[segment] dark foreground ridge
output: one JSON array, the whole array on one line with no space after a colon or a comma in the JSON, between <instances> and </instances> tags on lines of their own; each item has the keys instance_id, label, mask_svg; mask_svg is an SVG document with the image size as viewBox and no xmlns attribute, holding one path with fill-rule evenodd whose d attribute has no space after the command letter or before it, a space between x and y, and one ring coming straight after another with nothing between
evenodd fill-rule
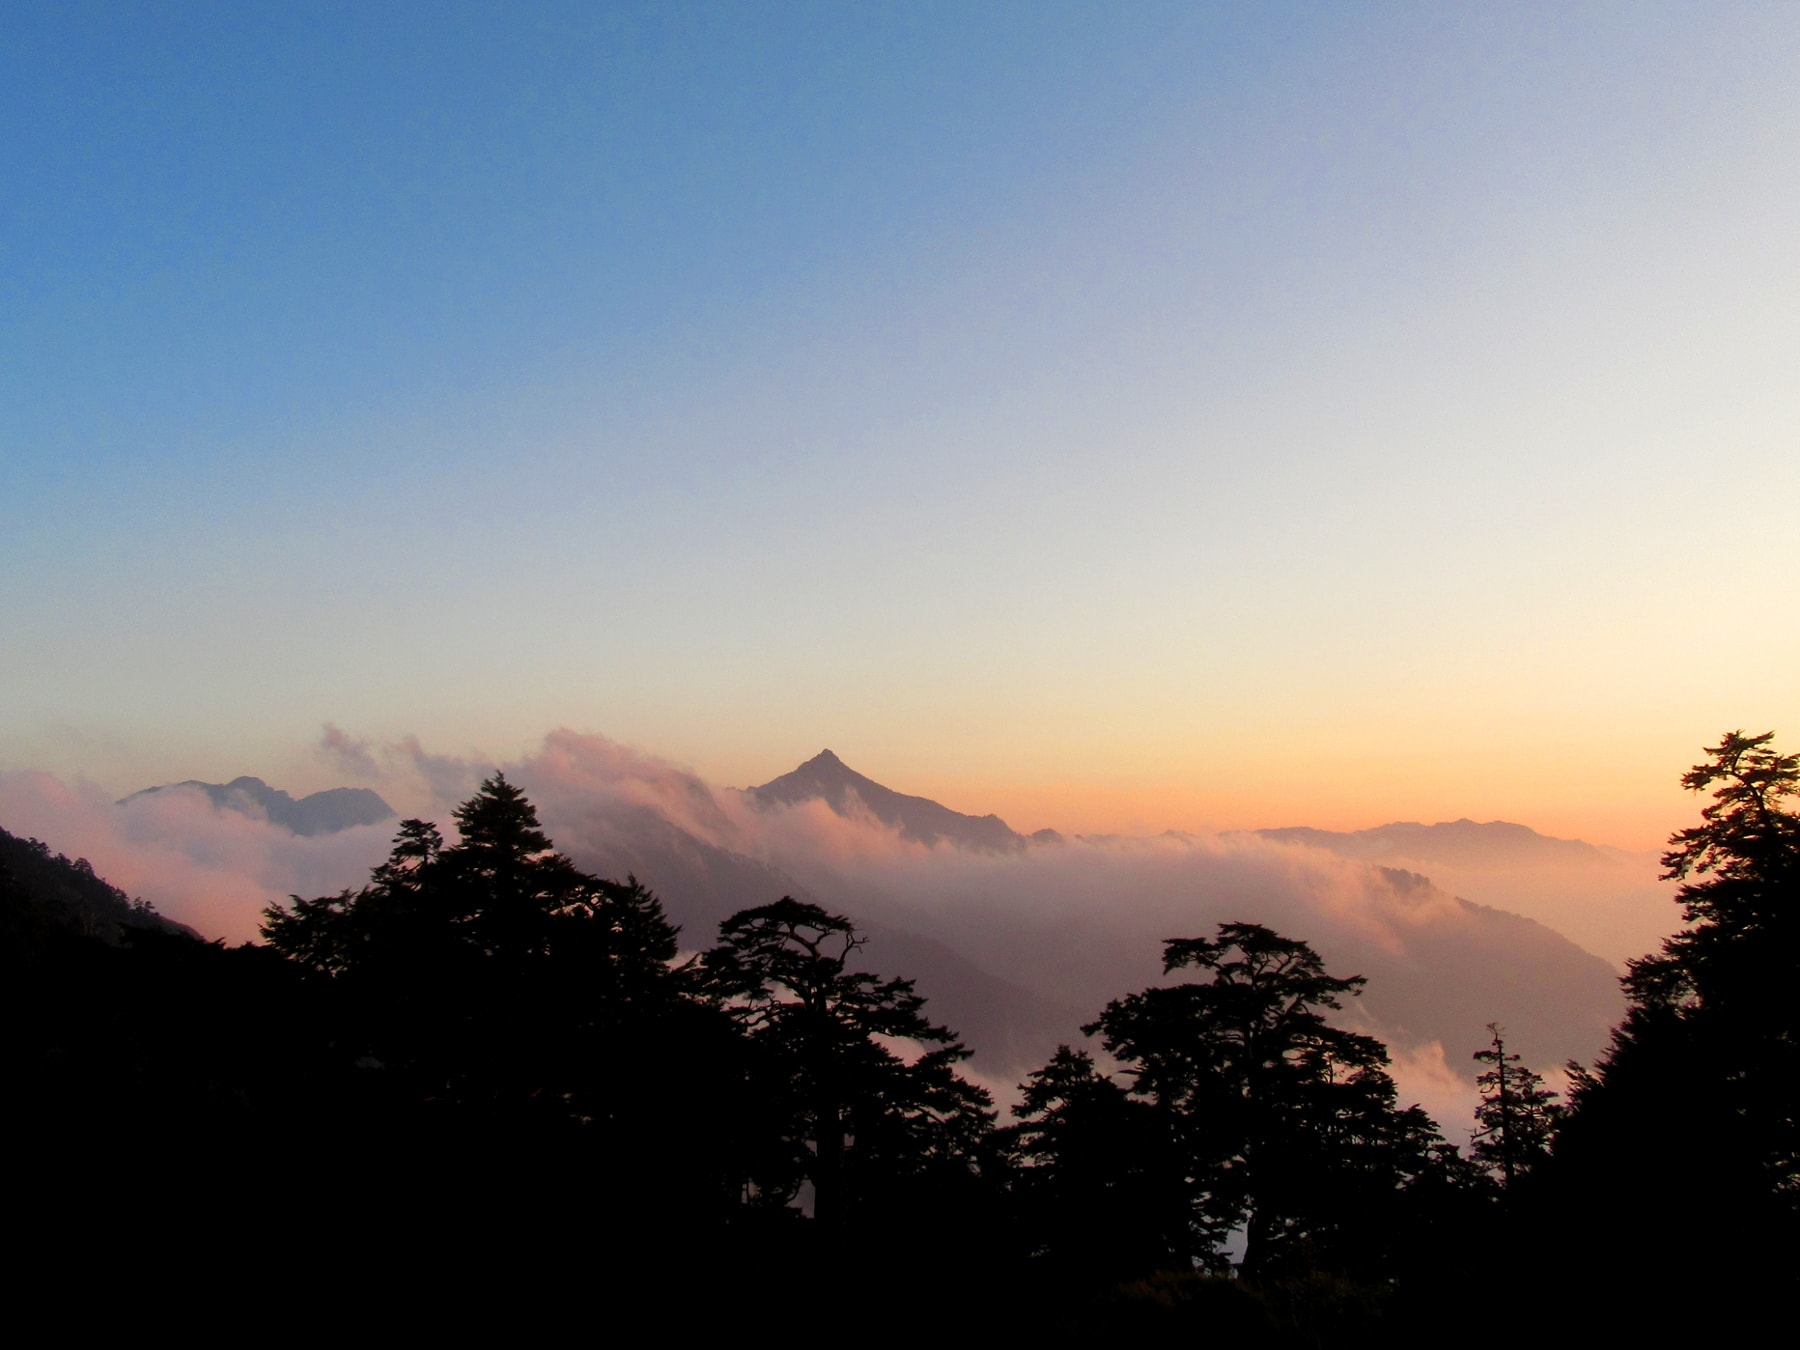
<instances>
[{"instance_id":1,"label":"dark foreground ridge","mask_svg":"<svg viewBox=\"0 0 1800 1350\"><path fill-rule=\"evenodd\" d=\"M148 902L131 897L96 874L86 858L68 859L37 839L22 839L0 828L0 875L8 879L10 938L19 941L27 931L42 936L52 929L77 934L114 947L145 930L197 938L190 928L161 916Z\"/></svg>"}]
</instances>

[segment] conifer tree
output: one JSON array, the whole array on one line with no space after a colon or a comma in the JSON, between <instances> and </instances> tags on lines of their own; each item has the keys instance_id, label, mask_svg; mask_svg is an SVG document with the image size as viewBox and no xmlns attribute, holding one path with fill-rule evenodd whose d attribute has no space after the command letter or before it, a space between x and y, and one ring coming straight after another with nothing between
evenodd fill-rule
<instances>
[{"instance_id":1,"label":"conifer tree","mask_svg":"<svg viewBox=\"0 0 1800 1350\"><path fill-rule=\"evenodd\" d=\"M531 803L517 786L495 773L455 813L460 839L447 846L435 826L419 819L401 822L392 853L363 889L268 910L262 932L271 947L339 986L368 1056L384 1066L416 1074L450 1100L563 1102L590 1114L596 1109L595 1065L618 1061L635 1034L682 996L690 978L672 968L678 938L658 900L632 878L620 884L583 873L553 848Z\"/></svg>"},{"instance_id":2,"label":"conifer tree","mask_svg":"<svg viewBox=\"0 0 1800 1350\"><path fill-rule=\"evenodd\" d=\"M1472 1150L1476 1159L1492 1172L1496 1172L1507 1187L1547 1155L1556 1122L1561 1113L1555 1093L1545 1087L1541 1075L1521 1065L1519 1055L1506 1053L1503 1028L1492 1022L1487 1026L1492 1038L1489 1049L1475 1052L1473 1059L1489 1066L1476 1078L1481 1100L1476 1112L1478 1128L1472 1136Z\"/></svg>"},{"instance_id":3,"label":"conifer tree","mask_svg":"<svg viewBox=\"0 0 1800 1350\"><path fill-rule=\"evenodd\" d=\"M1718 1121L1731 1135L1716 1145L1761 1167L1768 1187L1800 1205L1800 1022L1792 995L1800 980L1800 817L1787 803L1800 792L1800 756L1772 749L1773 732L1751 737L1734 730L1680 781L1692 791L1714 790L1700 825L1677 832L1663 858L1666 879L1683 882L1676 895L1686 924L1654 954L1630 962L1624 984L1631 1007L1595 1080L1597 1089L1661 1055L1676 1056L1695 1065L1702 1076L1690 1082L1725 1108Z\"/></svg>"},{"instance_id":4,"label":"conifer tree","mask_svg":"<svg viewBox=\"0 0 1800 1350\"><path fill-rule=\"evenodd\" d=\"M1793 995L1800 982L1800 820L1791 803L1800 788L1800 756L1776 751L1772 733L1751 736L1733 730L1680 780L1692 791L1712 791L1698 825L1675 833L1663 858L1666 879L1676 880L1685 923L1655 954L1628 962L1626 1015L1599 1066L1574 1076L1569 1107L1557 1131L1552 1169L1563 1262L1582 1262L1600 1277L1648 1302L1699 1305L1722 1280L1730 1280L1736 1302L1786 1306L1800 1290L1791 1253L1800 1248L1800 1021Z\"/></svg>"},{"instance_id":5,"label":"conifer tree","mask_svg":"<svg viewBox=\"0 0 1800 1350\"><path fill-rule=\"evenodd\" d=\"M848 919L784 896L779 902L735 913L720 926L720 944L702 956L706 987L740 1024L751 1041L751 1088L760 1139L747 1160L747 1197L763 1205L785 1206L810 1181L816 1220L839 1229L851 1223L876 1191L902 1187L934 1172L966 1172L974 1167L993 1118L989 1095L956 1075L955 1068L969 1053L951 1031L928 1020L910 979L884 979L848 966L865 941ZM910 1063L889 1047L894 1040L912 1041L922 1050Z\"/></svg>"},{"instance_id":6,"label":"conifer tree","mask_svg":"<svg viewBox=\"0 0 1800 1350\"><path fill-rule=\"evenodd\" d=\"M1323 1015L1359 992L1365 980L1330 976L1313 948L1256 924L1228 923L1213 938L1166 941L1165 971L1205 971L1209 980L1151 988L1112 1003L1088 1028L1123 1065L1133 1095L1150 1101L1182 1163L1190 1226L1186 1258L1220 1269L1228 1237L1243 1232L1245 1274L1264 1275L1297 1269L1379 1271L1400 1229L1403 1192L1418 1178L1439 1168L1439 1138L1431 1121L1417 1107L1398 1110L1385 1047L1377 1039L1335 1026Z\"/></svg>"},{"instance_id":7,"label":"conifer tree","mask_svg":"<svg viewBox=\"0 0 1800 1350\"><path fill-rule=\"evenodd\" d=\"M1006 1139L1015 1160L1012 1185L1030 1253L1079 1279L1122 1278L1188 1266L1190 1216L1180 1160L1150 1103L1131 1095L1096 1066L1090 1053L1061 1045L1049 1062L1027 1078Z\"/></svg>"}]
</instances>

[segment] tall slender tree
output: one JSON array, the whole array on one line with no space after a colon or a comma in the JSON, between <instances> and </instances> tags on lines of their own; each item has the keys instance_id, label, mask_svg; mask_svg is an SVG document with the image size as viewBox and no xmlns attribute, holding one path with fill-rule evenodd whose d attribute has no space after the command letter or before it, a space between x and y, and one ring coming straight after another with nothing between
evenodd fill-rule
<instances>
[{"instance_id":1,"label":"tall slender tree","mask_svg":"<svg viewBox=\"0 0 1800 1350\"><path fill-rule=\"evenodd\" d=\"M1556 1122L1562 1113L1554 1092L1545 1087L1542 1076L1521 1064L1519 1054L1506 1052L1503 1029L1497 1023L1489 1023L1490 1047L1474 1053L1473 1059L1488 1066L1476 1079L1481 1100L1476 1112L1478 1129L1472 1134L1472 1151L1476 1159L1510 1188L1517 1177L1532 1169L1547 1156Z\"/></svg>"}]
</instances>

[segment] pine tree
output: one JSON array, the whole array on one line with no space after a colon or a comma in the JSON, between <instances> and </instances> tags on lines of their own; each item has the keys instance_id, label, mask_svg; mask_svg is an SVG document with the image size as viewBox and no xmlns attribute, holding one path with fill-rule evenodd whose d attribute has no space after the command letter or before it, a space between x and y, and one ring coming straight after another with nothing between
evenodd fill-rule
<instances>
[{"instance_id":1,"label":"pine tree","mask_svg":"<svg viewBox=\"0 0 1800 1350\"><path fill-rule=\"evenodd\" d=\"M625 1050L689 988L690 977L672 968L678 937L656 898L633 879L621 884L586 874L553 848L524 792L497 773L454 813L461 838L447 847L435 826L421 820L402 821L392 852L360 892L293 902L267 912L262 933L271 947L337 985L365 1057L416 1076L449 1100L486 1103L565 1102L571 1112L614 1114L602 1101L617 1092L596 1076L596 1065L643 1058Z\"/></svg>"},{"instance_id":2,"label":"pine tree","mask_svg":"<svg viewBox=\"0 0 1800 1350\"><path fill-rule=\"evenodd\" d=\"M1097 1068L1090 1053L1062 1045L1044 1067L1029 1076L1012 1113L1018 1122L1005 1133L1014 1161L1013 1190L1031 1254L1078 1279L1121 1278L1189 1267L1189 1216L1181 1162L1149 1103L1132 1095Z\"/></svg>"},{"instance_id":3,"label":"pine tree","mask_svg":"<svg viewBox=\"0 0 1800 1350\"><path fill-rule=\"evenodd\" d=\"M847 963L865 942L848 919L786 897L776 903L738 912L721 924L721 942L701 959L707 987L749 1036L758 1141L747 1161L747 1194L762 1205L785 1206L810 1181L815 1217L823 1226L843 1228L869 1207L874 1190L902 1187L934 1172L964 1173L974 1167L992 1121L989 1094L956 1075L955 1068L969 1053L949 1030L927 1020L912 981L852 970ZM909 1063L889 1047L894 1039L915 1042L923 1051Z\"/></svg>"},{"instance_id":4,"label":"pine tree","mask_svg":"<svg viewBox=\"0 0 1800 1350\"><path fill-rule=\"evenodd\" d=\"M1681 780L1691 791L1715 790L1698 826L1677 832L1663 858L1666 879L1677 880L1685 924L1657 953L1631 962L1624 984L1631 1007L1599 1080L1603 1083L1620 1060L1678 1044L1706 1067L1705 1092L1721 1100L1733 1120L1731 1149L1755 1160L1773 1189L1800 1205L1800 1017L1796 1017L1792 991L1800 984L1800 817L1785 803L1800 793L1800 755L1776 753L1771 732L1752 737L1733 731Z\"/></svg>"},{"instance_id":5,"label":"pine tree","mask_svg":"<svg viewBox=\"0 0 1800 1350\"><path fill-rule=\"evenodd\" d=\"M1478 1128L1472 1135L1472 1150L1476 1159L1492 1172L1497 1172L1503 1184L1510 1188L1518 1176L1530 1170L1548 1154L1552 1136L1561 1112L1555 1093L1544 1086L1542 1076L1520 1064L1520 1055L1506 1053L1503 1028L1490 1022L1491 1047L1474 1053L1473 1059L1489 1066L1476 1078L1481 1100L1476 1112Z\"/></svg>"},{"instance_id":6,"label":"pine tree","mask_svg":"<svg viewBox=\"0 0 1800 1350\"><path fill-rule=\"evenodd\" d=\"M1661 1329L1672 1298L1696 1308L1727 1280L1741 1305L1761 1301L1783 1307L1799 1291L1791 1254L1800 1247L1800 1022L1793 995L1800 982L1800 819L1790 802L1800 789L1800 756L1775 751L1772 733L1750 736L1734 730L1680 780L1689 790L1713 792L1697 826L1675 833L1662 860L1687 922L1657 953L1627 963L1627 1012L1599 1066L1573 1079L1567 1114L1558 1129L1551 1168L1564 1262L1580 1262L1660 1311L1644 1317Z\"/></svg>"},{"instance_id":7,"label":"pine tree","mask_svg":"<svg viewBox=\"0 0 1800 1350\"><path fill-rule=\"evenodd\" d=\"M1360 992L1364 979L1331 977L1312 947L1252 923L1221 924L1217 938L1166 941L1165 972L1198 969L1211 979L1152 988L1111 1003L1091 1026L1132 1080L1131 1093L1152 1103L1181 1162L1191 1222L1186 1257L1218 1268L1227 1237L1241 1229L1246 1240L1242 1271L1259 1275L1294 1269L1377 1270L1398 1233L1400 1196L1413 1181L1437 1168L1437 1130L1419 1109L1398 1110L1385 1047L1376 1039L1332 1025L1323 1014Z\"/></svg>"}]
</instances>

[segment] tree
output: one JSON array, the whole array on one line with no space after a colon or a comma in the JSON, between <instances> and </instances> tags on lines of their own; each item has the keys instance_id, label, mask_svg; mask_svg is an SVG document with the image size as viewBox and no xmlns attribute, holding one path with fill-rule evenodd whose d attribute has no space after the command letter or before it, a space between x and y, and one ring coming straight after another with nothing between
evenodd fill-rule
<instances>
[{"instance_id":1,"label":"tree","mask_svg":"<svg viewBox=\"0 0 1800 1350\"><path fill-rule=\"evenodd\" d=\"M1018 1123L1005 1132L1015 1165L1013 1186L1030 1253L1077 1279L1123 1278L1186 1266L1189 1221L1179 1162L1149 1103L1132 1096L1096 1066L1090 1053L1061 1045L1046 1066L1030 1075L1012 1112Z\"/></svg>"},{"instance_id":2,"label":"tree","mask_svg":"<svg viewBox=\"0 0 1800 1350\"><path fill-rule=\"evenodd\" d=\"M707 987L747 1033L753 1051L751 1077L761 1142L748 1160L747 1195L753 1202L785 1207L806 1181L812 1183L814 1216L823 1227L842 1227L869 1204L874 1189L903 1187L934 1171L968 1172L992 1121L989 1094L958 1077L954 1067L969 1054L952 1032L927 1020L912 982L847 969L848 961L866 942L848 919L784 896L779 902L735 913L720 926L720 943L701 958ZM894 1052L894 1041L910 1041L923 1048L910 1062Z\"/></svg>"},{"instance_id":3,"label":"tree","mask_svg":"<svg viewBox=\"0 0 1800 1350\"><path fill-rule=\"evenodd\" d=\"M1631 1007L1600 1077L1603 1082L1618 1060L1657 1046L1682 1044L1708 1065L1707 1088L1734 1117L1735 1147L1756 1160L1773 1189L1800 1202L1800 1022L1793 999L1800 972L1800 817L1783 804L1800 792L1800 755L1780 754L1770 747L1773 732L1751 737L1734 730L1707 751L1710 758L1684 775L1681 782L1692 791L1715 790L1699 825L1676 833L1663 857L1665 879L1678 880L1685 927L1664 942L1660 953L1631 961L1624 984Z\"/></svg>"},{"instance_id":4,"label":"tree","mask_svg":"<svg viewBox=\"0 0 1800 1350\"><path fill-rule=\"evenodd\" d=\"M1800 1174L1796 1120L1800 1112L1800 1024L1793 993L1800 984L1800 818L1789 803L1800 789L1800 757L1774 750L1772 733L1750 736L1733 730L1680 780L1691 791L1713 793L1698 825L1675 833L1663 858L1666 879L1676 880L1685 923L1656 953L1627 963L1627 1012L1599 1066L1575 1077L1568 1113L1556 1135L1553 1160L1557 1212L1592 1216L1562 1231L1573 1252L1591 1266L1602 1251L1617 1265L1606 1277L1663 1301L1672 1287L1693 1288L1709 1274L1745 1292L1734 1297L1791 1297L1795 1284L1791 1254L1800 1242Z\"/></svg>"},{"instance_id":5,"label":"tree","mask_svg":"<svg viewBox=\"0 0 1800 1350\"><path fill-rule=\"evenodd\" d=\"M1800 907L1794 900L1800 880L1800 819L1782 803L1800 791L1800 755L1782 755L1767 747L1774 733L1751 737L1733 731L1706 752L1712 757L1683 776L1682 784L1694 792L1718 785L1699 825L1676 833L1663 857L1664 878L1684 882L1677 893L1686 927L1664 942L1661 953L1631 962L1625 988L1635 1007L1673 1009L1689 1019L1736 1022L1734 1030L1749 1032L1779 1024L1789 991L1776 982L1793 972L1800 957Z\"/></svg>"},{"instance_id":6,"label":"tree","mask_svg":"<svg viewBox=\"0 0 1800 1350\"><path fill-rule=\"evenodd\" d=\"M1256 924L1227 923L1216 938L1166 941L1164 971L1203 970L1211 979L1153 988L1114 1002L1088 1028L1125 1067L1132 1094L1150 1101L1182 1162L1190 1228L1185 1256L1219 1269L1224 1245L1234 1231L1244 1233L1243 1272L1256 1275L1297 1268L1364 1269L1379 1264L1391 1239L1398 1194L1434 1164L1435 1128L1419 1109L1397 1110L1386 1049L1378 1040L1331 1025L1323 1014L1360 992L1364 979L1331 977L1311 947Z\"/></svg>"},{"instance_id":7,"label":"tree","mask_svg":"<svg viewBox=\"0 0 1800 1350\"><path fill-rule=\"evenodd\" d=\"M721 1235L734 1203L743 1044L736 1026L699 990L693 963L677 964L677 933L656 897L632 877L622 883L589 875L555 851L526 795L497 773L455 812L460 837L449 845L427 821L402 822L391 854L362 889L269 911L263 934L271 947L306 969L324 996L335 1041L367 1110L348 1160L394 1211L411 1215L417 1241L483 1250L502 1266L547 1258L577 1264L591 1256L595 1213L634 1233L641 1263ZM537 1231L531 1252L501 1248L492 1233Z\"/></svg>"},{"instance_id":8,"label":"tree","mask_svg":"<svg viewBox=\"0 0 1800 1350\"><path fill-rule=\"evenodd\" d=\"M502 1111L548 1111L601 1124L636 1110L642 1082L674 1055L660 1039L691 986L691 975L673 968L678 936L655 896L631 878L622 883L589 876L552 848L533 807L518 787L496 773L455 813L460 839L447 847L435 826L420 819L401 822L393 851L363 889L267 910L262 933L271 947L334 985L358 1053L392 1071L410 1076L438 1100Z\"/></svg>"},{"instance_id":9,"label":"tree","mask_svg":"<svg viewBox=\"0 0 1800 1350\"><path fill-rule=\"evenodd\" d=\"M1472 1136L1472 1150L1476 1159L1491 1171L1497 1171L1504 1185L1511 1188L1516 1177L1530 1170L1547 1155L1553 1131L1562 1109L1555 1103L1555 1093L1544 1087L1542 1076L1521 1065L1519 1055L1506 1053L1503 1028L1490 1022L1491 1048L1475 1052L1473 1059L1490 1066L1476 1078L1481 1100L1476 1112L1478 1128Z\"/></svg>"}]
</instances>

